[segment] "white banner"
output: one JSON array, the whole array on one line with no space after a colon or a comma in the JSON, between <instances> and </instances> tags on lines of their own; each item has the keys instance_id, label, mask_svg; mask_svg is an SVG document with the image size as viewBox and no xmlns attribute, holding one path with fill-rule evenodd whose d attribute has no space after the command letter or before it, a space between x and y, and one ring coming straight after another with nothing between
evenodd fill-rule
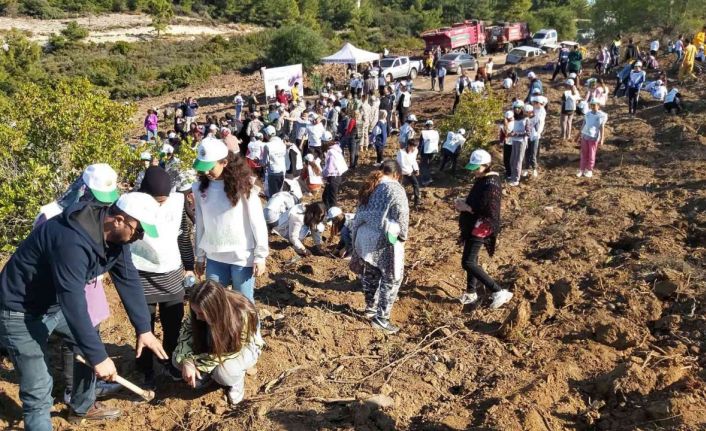
<instances>
[{"instance_id":1,"label":"white banner","mask_svg":"<svg viewBox=\"0 0 706 431\"><path fill-rule=\"evenodd\" d=\"M275 90L275 85L289 93L297 81L300 85L299 86L300 96L303 96L303 71L301 63L296 65L292 65L274 68L263 68L262 73L262 77L264 82L266 98L276 97Z\"/></svg>"}]
</instances>

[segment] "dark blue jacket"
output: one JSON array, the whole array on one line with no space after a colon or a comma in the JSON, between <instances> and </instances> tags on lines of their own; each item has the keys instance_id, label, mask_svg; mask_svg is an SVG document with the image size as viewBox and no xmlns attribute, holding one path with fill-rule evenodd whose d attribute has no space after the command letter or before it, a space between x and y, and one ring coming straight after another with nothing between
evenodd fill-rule
<instances>
[{"instance_id":1,"label":"dark blue jacket","mask_svg":"<svg viewBox=\"0 0 706 431\"><path fill-rule=\"evenodd\" d=\"M105 348L92 324L88 313L84 289L87 282L108 271L129 317L138 334L150 332L150 317L137 271L133 265L129 245L116 245L104 241L103 224L109 207L83 202L67 208L62 215L55 217L33 230L17 249L0 273L0 308L37 315L60 308L82 353L91 364L98 364L108 357Z\"/></svg>"}]
</instances>

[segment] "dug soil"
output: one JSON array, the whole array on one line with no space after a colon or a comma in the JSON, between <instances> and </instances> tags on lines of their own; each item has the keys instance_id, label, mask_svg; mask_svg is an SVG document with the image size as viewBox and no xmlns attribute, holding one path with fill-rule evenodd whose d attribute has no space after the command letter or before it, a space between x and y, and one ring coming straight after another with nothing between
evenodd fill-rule
<instances>
[{"instance_id":1,"label":"dug soil","mask_svg":"<svg viewBox=\"0 0 706 431\"><path fill-rule=\"evenodd\" d=\"M482 252L482 264L499 283L513 290L516 296L503 310L489 310L486 301L479 307L465 310L456 299L465 287L453 200L466 195L473 180L465 173L435 173L434 185L423 189L423 209L412 210L404 282L391 319L403 329L391 337L374 330L362 316L363 296L347 261L326 257L299 258L282 238L272 237L268 274L258 280L257 296L266 346L257 365L257 373L246 378L246 400L234 410L227 407L222 389L195 392L162 376L154 402L139 403L126 392L108 402L125 410L119 421L83 425L86 430L402 430L697 430L706 428L705 320L706 204L706 88L701 81L681 87L687 113L679 116L666 115L660 104L646 97L636 118L628 116L624 100L608 101L608 138L599 151L594 179L576 178L579 155L575 142L561 143L558 137L560 87L548 83L551 75L537 63L533 68L542 76L550 100L547 130L541 150L539 177L504 190L500 242L494 259ZM134 365L134 333L112 287L108 289L113 314L102 326L102 335L122 374L139 382ZM0 374L0 428L22 428L16 377L7 359ZM453 95L429 93L428 80L419 77L413 111L422 119L447 116ZM359 169L348 174L341 193L344 210L354 211L356 195L375 158L367 152ZM58 357L53 357L57 400L54 424L58 430L69 429L66 406L59 401L62 390ZM491 150L501 171L499 146ZM397 143L394 138L386 153L392 158Z\"/></svg>"}]
</instances>

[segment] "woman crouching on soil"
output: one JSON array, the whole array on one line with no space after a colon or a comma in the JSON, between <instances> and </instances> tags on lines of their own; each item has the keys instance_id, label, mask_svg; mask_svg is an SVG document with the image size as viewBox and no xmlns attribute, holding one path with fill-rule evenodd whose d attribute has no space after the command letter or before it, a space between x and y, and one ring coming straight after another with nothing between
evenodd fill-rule
<instances>
[{"instance_id":1,"label":"woman crouching on soil","mask_svg":"<svg viewBox=\"0 0 706 431\"><path fill-rule=\"evenodd\" d=\"M209 280L194 288L190 298L191 315L183 322L177 347L172 358L173 365L181 370L184 381L194 388L202 388L210 378L220 385L224 386L229 404L236 405L244 398L244 385L246 370L255 366L264 343L259 333L257 312L252 302L242 294L225 288L217 281Z\"/></svg>"},{"instance_id":2,"label":"woman crouching on soil","mask_svg":"<svg viewBox=\"0 0 706 431\"><path fill-rule=\"evenodd\" d=\"M390 334L397 333L400 329L389 322L391 311L403 279L404 259L404 243L408 237L409 207L404 187L399 182L401 171L396 161L388 160L383 162L380 170L372 173L361 188L359 196L359 205L351 228L353 247L353 253L351 261L351 268L360 278L365 297L365 316L371 320L372 326Z\"/></svg>"},{"instance_id":3,"label":"woman crouching on soil","mask_svg":"<svg viewBox=\"0 0 706 431\"><path fill-rule=\"evenodd\" d=\"M472 153L469 162L465 168L475 173L475 181L469 194L465 200L459 198L455 202L455 207L460 212L459 221L461 236L464 246L462 257L462 267L467 273L467 291L459 299L462 304L469 305L478 301L477 282L480 281L486 288L493 292L490 308L497 309L511 300L513 294L507 290L500 287L483 269L478 262L478 255L481 248L485 246L490 256L494 254L497 237L500 231L500 214L502 190L500 177L497 173L490 170L491 156L487 151L478 149Z\"/></svg>"}]
</instances>

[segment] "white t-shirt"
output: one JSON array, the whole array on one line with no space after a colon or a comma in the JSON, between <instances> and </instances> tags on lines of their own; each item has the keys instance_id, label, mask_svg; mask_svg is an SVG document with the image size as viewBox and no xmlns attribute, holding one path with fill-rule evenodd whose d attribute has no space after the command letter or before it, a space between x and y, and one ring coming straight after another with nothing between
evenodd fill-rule
<instances>
[{"instance_id":1,"label":"white t-shirt","mask_svg":"<svg viewBox=\"0 0 706 431\"><path fill-rule=\"evenodd\" d=\"M509 89L512 87L513 81L511 78L508 77L504 79L502 83L503 88L508 89Z\"/></svg>"},{"instance_id":2,"label":"white t-shirt","mask_svg":"<svg viewBox=\"0 0 706 431\"><path fill-rule=\"evenodd\" d=\"M673 89L669 91L664 100L664 103L670 103L674 102L677 96L678 91L677 89Z\"/></svg>"},{"instance_id":3,"label":"white t-shirt","mask_svg":"<svg viewBox=\"0 0 706 431\"><path fill-rule=\"evenodd\" d=\"M236 95L234 98L234 104L237 106L241 106L241 108L244 104L244 100L242 96L240 95Z\"/></svg>"},{"instance_id":4,"label":"white t-shirt","mask_svg":"<svg viewBox=\"0 0 706 431\"><path fill-rule=\"evenodd\" d=\"M658 40L657 40L650 42L650 51L658 51L659 49L660 44Z\"/></svg>"},{"instance_id":5,"label":"white t-shirt","mask_svg":"<svg viewBox=\"0 0 706 431\"><path fill-rule=\"evenodd\" d=\"M485 90L485 85L483 81L482 81L476 80L478 81L472 81L470 84L470 89L475 93L481 93Z\"/></svg>"},{"instance_id":6,"label":"white t-shirt","mask_svg":"<svg viewBox=\"0 0 706 431\"><path fill-rule=\"evenodd\" d=\"M426 129L421 131L422 143L422 150L423 154L428 154L437 153L439 149L439 141L440 139L438 130Z\"/></svg>"},{"instance_id":7,"label":"white t-shirt","mask_svg":"<svg viewBox=\"0 0 706 431\"><path fill-rule=\"evenodd\" d=\"M282 140L278 137L272 137L269 142L265 143L265 149L267 156L267 164L268 172L273 173L282 173L286 171L286 161L285 161L287 150L286 146Z\"/></svg>"},{"instance_id":8,"label":"white t-shirt","mask_svg":"<svg viewBox=\"0 0 706 431\"><path fill-rule=\"evenodd\" d=\"M399 149L397 156L397 161L400 166L401 171L402 175L410 175L414 172L419 171L419 167L417 162L417 158L418 150L416 149L409 154L405 149Z\"/></svg>"},{"instance_id":9,"label":"white t-shirt","mask_svg":"<svg viewBox=\"0 0 706 431\"><path fill-rule=\"evenodd\" d=\"M248 151L246 157L252 160L261 160L262 156L262 151L264 147L264 142L254 139L252 139L248 145Z\"/></svg>"},{"instance_id":10,"label":"white t-shirt","mask_svg":"<svg viewBox=\"0 0 706 431\"><path fill-rule=\"evenodd\" d=\"M442 148L447 150L453 153L455 153L460 146L465 142L465 137L456 132L448 131L446 140L444 143Z\"/></svg>"},{"instance_id":11,"label":"white t-shirt","mask_svg":"<svg viewBox=\"0 0 706 431\"><path fill-rule=\"evenodd\" d=\"M585 114L584 120L584 124L581 133L588 138L594 140L599 140L602 126L606 124L608 116L605 112L600 111L596 112L590 111Z\"/></svg>"},{"instance_id":12,"label":"white t-shirt","mask_svg":"<svg viewBox=\"0 0 706 431\"><path fill-rule=\"evenodd\" d=\"M310 124L306 126L307 134L308 132L308 143L309 147L315 148L317 147L321 147L321 142L325 129L322 123L317 123L315 124Z\"/></svg>"}]
</instances>

